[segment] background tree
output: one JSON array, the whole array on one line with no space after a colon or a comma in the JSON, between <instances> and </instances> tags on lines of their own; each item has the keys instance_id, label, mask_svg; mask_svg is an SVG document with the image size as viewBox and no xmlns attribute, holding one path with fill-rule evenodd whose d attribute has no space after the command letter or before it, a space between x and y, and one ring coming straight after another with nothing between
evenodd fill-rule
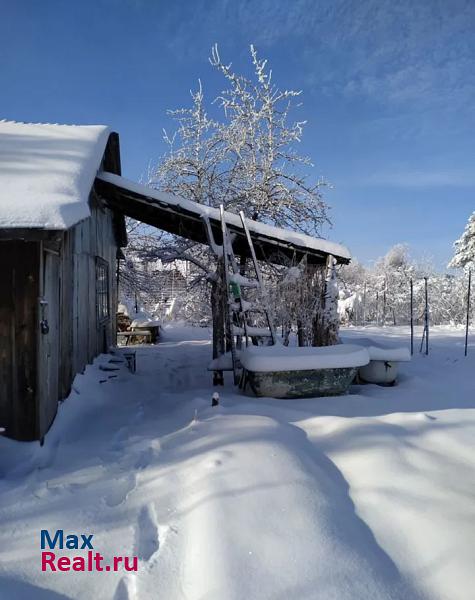
<instances>
[{"instance_id":1,"label":"background tree","mask_svg":"<svg viewBox=\"0 0 475 600\"><path fill-rule=\"evenodd\" d=\"M341 268L339 275L340 285L339 311L342 322L349 324L357 324L370 323L382 325L400 325L409 323L410 291L410 280L413 279L414 293L414 317L417 323L422 323L424 308L424 277L428 277L430 318L432 324L463 324L466 307L466 277L437 272L429 261L414 261L410 256L407 245L397 244L390 249L385 256L376 261L374 265L366 267L355 262Z\"/></svg>"},{"instance_id":2,"label":"background tree","mask_svg":"<svg viewBox=\"0 0 475 600\"><path fill-rule=\"evenodd\" d=\"M475 211L470 217L462 235L454 244L455 253L448 266L451 268L474 268L475 264Z\"/></svg>"}]
</instances>

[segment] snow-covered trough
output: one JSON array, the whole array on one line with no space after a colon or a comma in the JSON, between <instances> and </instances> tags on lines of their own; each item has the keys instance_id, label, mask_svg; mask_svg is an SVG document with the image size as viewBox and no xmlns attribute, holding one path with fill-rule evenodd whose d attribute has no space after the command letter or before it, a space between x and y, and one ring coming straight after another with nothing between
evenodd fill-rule
<instances>
[{"instance_id":1,"label":"snow-covered trough","mask_svg":"<svg viewBox=\"0 0 475 600\"><path fill-rule=\"evenodd\" d=\"M358 377L361 382L388 385L394 385L398 375L400 362L407 362L411 360L410 350L404 346L397 346L389 344L381 344L369 338L362 338L347 338L351 345L356 344L364 348L368 351L370 362L366 365L361 366L358 371Z\"/></svg>"},{"instance_id":2,"label":"snow-covered trough","mask_svg":"<svg viewBox=\"0 0 475 600\"><path fill-rule=\"evenodd\" d=\"M358 368L368 364L370 360L367 349L360 346L347 344L324 347L286 347L279 345L263 347L249 347L241 352L240 359L244 372L244 390L248 385L257 397L267 396L277 398L300 398L339 395L346 393L356 374Z\"/></svg>"}]
</instances>

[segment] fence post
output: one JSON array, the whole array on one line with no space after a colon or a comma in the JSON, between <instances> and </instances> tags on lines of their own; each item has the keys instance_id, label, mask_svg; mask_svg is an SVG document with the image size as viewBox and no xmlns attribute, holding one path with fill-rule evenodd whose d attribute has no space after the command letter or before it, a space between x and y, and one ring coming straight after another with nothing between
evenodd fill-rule
<instances>
[{"instance_id":1,"label":"fence post","mask_svg":"<svg viewBox=\"0 0 475 600\"><path fill-rule=\"evenodd\" d=\"M465 344L464 355L467 356L468 348L468 336L469 328L470 312L471 290L471 269L469 269L468 278L467 302L466 323L465 340Z\"/></svg>"},{"instance_id":2,"label":"fence post","mask_svg":"<svg viewBox=\"0 0 475 600\"><path fill-rule=\"evenodd\" d=\"M366 281L364 282L363 301L363 326L367 325L366 324Z\"/></svg>"},{"instance_id":3,"label":"fence post","mask_svg":"<svg viewBox=\"0 0 475 600\"><path fill-rule=\"evenodd\" d=\"M424 278L425 282L425 315L426 343L426 347L425 354L428 355L429 351L429 319L428 296L428 278L426 277Z\"/></svg>"},{"instance_id":4,"label":"fence post","mask_svg":"<svg viewBox=\"0 0 475 600\"><path fill-rule=\"evenodd\" d=\"M421 354L422 352L425 340L425 354L428 355L429 351L429 320L428 297L428 278L424 276L425 288L425 299L424 320L424 324L423 333L421 341L420 350Z\"/></svg>"},{"instance_id":5,"label":"fence post","mask_svg":"<svg viewBox=\"0 0 475 600\"><path fill-rule=\"evenodd\" d=\"M410 343L411 351L411 357L413 354L414 336L414 332L413 311L413 281L411 277L410 282L410 333L411 339Z\"/></svg>"}]
</instances>

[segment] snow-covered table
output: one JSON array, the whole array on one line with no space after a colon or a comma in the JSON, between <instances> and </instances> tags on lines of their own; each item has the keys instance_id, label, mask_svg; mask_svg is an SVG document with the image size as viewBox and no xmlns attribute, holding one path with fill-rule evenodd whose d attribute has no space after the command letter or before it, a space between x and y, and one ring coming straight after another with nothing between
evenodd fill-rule
<instances>
[{"instance_id":1,"label":"snow-covered table","mask_svg":"<svg viewBox=\"0 0 475 600\"><path fill-rule=\"evenodd\" d=\"M346 392L354 377L358 368L369 363L369 355L366 348L349 344L324 347L286 347L278 344L273 346L251 346L241 351L240 361L244 370L244 387L249 384L256 396L268 396L278 398L299 398L338 395Z\"/></svg>"}]
</instances>

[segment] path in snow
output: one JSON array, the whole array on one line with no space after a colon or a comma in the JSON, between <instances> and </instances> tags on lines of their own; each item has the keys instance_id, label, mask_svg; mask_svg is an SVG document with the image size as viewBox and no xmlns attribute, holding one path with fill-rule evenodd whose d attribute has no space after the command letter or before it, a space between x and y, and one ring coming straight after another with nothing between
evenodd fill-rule
<instances>
[{"instance_id":1,"label":"path in snow","mask_svg":"<svg viewBox=\"0 0 475 600\"><path fill-rule=\"evenodd\" d=\"M169 328L159 346L138 348L137 372L134 376L121 367L117 378L107 380L99 367L110 359L102 357L74 382L75 391L63 405L44 446L0 440L0 599L60 598L130 600L229 600L260 599L343 600L393 599L468 600L472 598L475 527L474 511L475 401L470 375L475 357L462 358L460 331L433 331L433 354L404 366L399 387L357 386L349 396L296 401L244 398L229 383L221 391L221 406L212 409L210 378L205 369L210 353L208 330ZM41 573L40 566L39 530L59 528L74 533L93 533L95 548L109 559L114 555L138 556L139 573ZM364 335L400 337L401 329L365 330Z\"/></svg>"}]
</instances>

